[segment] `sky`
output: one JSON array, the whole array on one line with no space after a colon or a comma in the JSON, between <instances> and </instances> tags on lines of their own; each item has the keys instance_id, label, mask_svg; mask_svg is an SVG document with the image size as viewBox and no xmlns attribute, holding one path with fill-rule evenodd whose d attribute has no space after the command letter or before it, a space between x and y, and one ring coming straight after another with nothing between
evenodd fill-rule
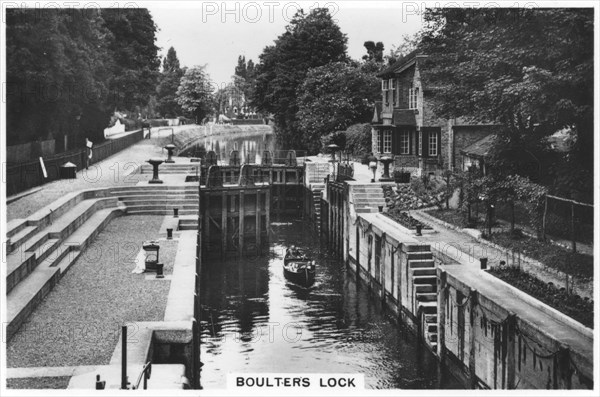
<instances>
[{"instance_id":1,"label":"sky","mask_svg":"<svg viewBox=\"0 0 600 397\"><path fill-rule=\"evenodd\" d=\"M313 7L327 7L348 39L348 53L351 58L359 59L367 53L362 44L367 40L384 42L386 55L392 47L401 44L403 35L416 33L422 25L417 3L390 1L382 2L368 1L304 2L272 1L223 2L184 2L158 1L136 3L141 7L145 7L149 9L159 29L157 33L157 45L161 48L160 57L164 57L172 45L175 49L182 66L206 65L206 69L212 81L218 86L224 86L230 82L239 54L257 63L264 47L273 44L274 40L283 32L297 9L302 7L306 12Z\"/></svg>"}]
</instances>

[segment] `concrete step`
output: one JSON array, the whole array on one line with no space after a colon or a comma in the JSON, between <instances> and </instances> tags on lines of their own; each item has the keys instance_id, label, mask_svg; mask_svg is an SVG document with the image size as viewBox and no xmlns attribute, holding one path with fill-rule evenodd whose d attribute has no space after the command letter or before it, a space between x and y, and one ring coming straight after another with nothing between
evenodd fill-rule
<instances>
[{"instance_id":1,"label":"concrete step","mask_svg":"<svg viewBox=\"0 0 600 397\"><path fill-rule=\"evenodd\" d=\"M134 208L128 207L126 211L127 215L172 215L173 212L172 209L144 209ZM199 210L180 209L179 211L179 215L197 215Z\"/></svg>"},{"instance_id":2,"label":"concrete step","mask_svg":"<svg viewBox=\"0 0 600 397\"><path fill-rule=\"evenodd\" d=\"M416 261L419 260L428 260L433 259L433 255L431 252L427 251L425 252L411 252L407 253L407 260L411 261L412 260Z\"/></svg>"},{"instance_id":3,"label":"concrete step","mask_svg":"<svg viewBox=\"0 0 600 397\"><path fill-rule=\"evenodd\" d=\"M76 205L67 213L55 221L46 229L49 234L50 238L63 239L70 235L78 228L82 225L92 216L98 211L104 208L113 207L117 207L117 199L113 197L108 198L92 199L84 200Z\"/></svg>"},{"instance_id":4,"label":"concrete step","mask_svg":"<svg viewBox=\"0 0 600 397\"><path fill-rule=\"evenodd\" d=\"M183 210L193 210L198 211L199 205L198 203L192 204L172 204L168 203L162 204L148 204L137 202L133 202L126 205L128 212L131 210L168 210L173 215L173 208L179 208L179 214Z\"/></svg>"},{"instance_id":5,"label":"concrete step","mask_svg":"<svg viewBox=\"0 0 600 397\"><path fill-rule=\"evenodd\" d=\"M430 314L426 314L425 317L425 323L428 324L436 324L437 326L437 315Z\"/></svg>"},{"instance_id":6,"label":"concrete step","mask_svg":"<svg viewBox=\"0 0 600 397\"><path fill-rule=\"evenodd\" d=\"M123 214L124 209L120 208L108 208L98 211L91 217L79 228L66 239L65 240L64 244L69 246L75 250L84 250L89 244L104 228L112 219Z\"/></svg>"},{"instance_id":7,"label":"concrete step","mask_svg":"<svg viewBox=\"0 0 600 397\"><path fill-rule=\"evenodd\" d=\"M437 293L416 293L416 297L417 301L432 302L437 302Z\"/></svg>"},{"instance_id":8,"label":"concrete step","mask_svg":"<svg viewBox=\"0 0 600 397\"><path fill-rule=\"evenodd\" d=\"M11 236L6 235L9 239L9 243L7 245L7 253L13 252L19 247L28 239L38 232L38 226L22 226L24 227L19 227L18 231L14 232Z\"/></svg>"},{"instance_id":9,"label":"concrete step","mask_svg":"<svg viewBox=\"0 0 600 397\"><path fill-rule=\"evenodd\" d=\"M407 253L408 252L430 252L431 250L430 245L426 244L406 244Z\"/></svg>"},{"instance_id":10,"label":"concrete step","mask_svg":"<svg viewBox=\"0 0 600 397\"><path fill-rule=\"evenodd\" d=\"M414 286L415 288L415 292L420 293L427 293L436 292L437 290L437 285L425 284L418 284Z\"/></svg>"},{"instance_id":11,"label":"concrete step","mask_svg":"<svg viewBox=\"0 0 600 397\"><path fill-rule=\"evenodd\" d=\"M408 264L410 268L433 268L435 267L435 263L433 259L424 259L414 260L408 259Z\"/></svg>"},{"instance_id":12,"label":"concrete step","mask_svg":"<svg viewBox=\"0 0 600 397\"><path fill-rule=\"evenodd\" d=\"M25 228L25 227L30 226L29 222L25 219L14 219L12 220L7 222L6 229L7 230L6 235L7 238L13 237L16 234Z\"/></svg>"},{"instance_id":13,"label":"concrete step","mask_svg":"<svg viewBox=\"0 0 600 397\"><path fill-rule=\"evenodd\" d=\"M168 198L164 199L160 198L156 198L149 196L138 198L133 198L129 197L125 198L121 198L118 200L127 205L169 205L173 206L182 205L199 205L199 200L195 199L173 198Z\"/></svg>"},{"instance_id":14,"label":"concrete step","mask_svg":"<svg viewBox=\"0 0 600 397\"><path fill-rule=\"evenodd\" d=\"M49 257L51 258L57 255L52 255L56 248L60 246L60 240L56 239L44 239L44 243L36 247L35 251L24 252L16 251L7 257L7 273L6 277L7 289L8 293L24 279L33 272L35 268Z\"/></svg>"},{"instance_id":15,"label":"concrete step","mask_svg":"<svg viewBox=\"0 0 600 397\"><path fill-rule=\"evenodd\" d=\"M7 340L10 340L37 306L46 296L58 281L60 274L60 270L54 266L49 268L41 268L36 270L23 280L7 294Z\"/></svg>"},{"instance_id":16,"label":"concrete step","mask_svg":"<svg viewBox=\"0 0 600 397\"><path fill-rule=\"evenodd\" d=\"M415 269L411 269L412 271L413 276L423 276L427 275L436 276L437 272L436 268L417 268Z\"/></svg>"},{"instance_id":17,"label":"concrete step","mask_svg":"<svg viewBox=\"0 0 600 397\"><path fill-rule=\"evenodd\" d=\"M363 199L380 198L380 199L384 198L383 194L383 190L379 192L355 193L353 195L354 199Z\"/></svg>"},{"instance_id":18,"label":"concrete step","mask_svg":"<svg viewBox=\"0 0 600 397\"><path fill-rule=\"evenodd\" d=\"M424 275L422 276L414 276L412 277L413 281L413 284L424 284L437 285L437 276Z\"/></svg>"},{"instance_id":19,"label":"concrete step","mask_svg":"<svg viewBox=\"0 0 600 397\"><path fill-rule=\"evenodd\" d=\"M417 309L421 309L425 315L429 314L433 314L437 315L437 302L435 301L420 301L416 304L418 305Z\"/></svg>"}]
</instances>

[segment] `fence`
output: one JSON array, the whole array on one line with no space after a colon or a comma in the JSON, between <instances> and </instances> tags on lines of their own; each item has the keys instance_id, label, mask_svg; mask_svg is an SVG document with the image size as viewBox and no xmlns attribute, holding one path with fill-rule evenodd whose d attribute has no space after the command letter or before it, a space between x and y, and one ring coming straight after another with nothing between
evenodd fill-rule
<instances>
[{"instance_id":1,"label":"fence","mask_svg":"<svg viewBox=\"0 0 600 397\"><path fill-rule=\"evenodd\" d=\"M60 178L60 166L68 162L74 163L79 171L85 166L87 154L85 148L75 150L63 153L59 155L43 159L47 173L47 177L44 176L41 165L39 160L32 161L15 164L8 163L6 169L6 182L7 196L13 195L34 187L56 180ZM91 162L95 163L104 159L122 150L139 141L143 138L143 132L140 130L117 139L110 140L93 147L93 156Z\"/></svg>"}]
</instances>

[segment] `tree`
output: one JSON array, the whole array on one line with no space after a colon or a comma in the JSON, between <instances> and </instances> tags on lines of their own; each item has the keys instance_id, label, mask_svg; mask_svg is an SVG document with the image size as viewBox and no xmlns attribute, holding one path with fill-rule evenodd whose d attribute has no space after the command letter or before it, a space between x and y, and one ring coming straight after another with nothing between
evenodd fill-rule
<instances>
[{"instance_id":1,"label":"tree","mask_svg":"<svg viewBox=\"0 0 600 397\"><path fill-rule=\"evenodd\" d=\"M144 106L148 103L150 96L155 94L159 75L160 59L158 55L158 48L155 43L157 28L148 9L138 8L133 9L125 8L108 8L101 10L105 23L106 28L112 33L112 38L109 42L108 46L114 62L111 81L112 101L114 108L126 110L131 110L136 106Z\"/></svg>"},{"instance_id":2,"label":"tree","mask_svg":"<svg viewBox=\"0 0 600 397\"><path fill-rule=\"evenodd\" d=\"M345 129L353 124L370 121L375 100L380 97L380 81L373 75L365 73L359 68L339 61L309 70L303 83L298 89L298 124L303 133L303 145L313 152L321 149L320 138L326 134Z\"/></svg>"},{"instance_id":3,"label":"tree","mask_svg":"<svg viewBox=\"0 0 600 397\"><path fill-rule=\"evenodd\" d=\"M325 65L331 62L338 62L346 60L347 39L333 20L327 9L323 8L315 8L307 15L301 11L297 13L286 28L286 32L278 37L274 45L266 47L259 57L260 61L256 68L256 83L252 103L258 110L273 114L276 126L275 130L279 141L284 148L290 148L301 149L306 147L298 122L297 114L298 108L296 101L297 89L302 83L309 69Z\"/></svg>"},{"instance_id":4,"label":"tree","mask_svg":"<svg viewBox=\"0 0 600 397\"><path fill-rule=\"evenodd\" d=\"M176 100L177 89L178 89L183 72L180 65L175 49L170 47L166 56L163 61L163 70L160 77L160 81L156 89L158 105L157 106L157 110L162 116L171 118L175 117L181 113L181 107Z\"/></svg>"},{"instance_id":5,"label":"tree","mask_svg":"<svg viewBox=\"0 0 600 397\"><path fill-rule=\"evenodd\" d=\"M552 160L545 149L545 137L561 129L568 129L576 138L570 157L577 166L565 169L593 174L593 115L594 13L592 9L537 8L467 9L448 9L428 9L425 14L426 26L423 36L421 50L429 56L426 62L428 84L435 88L435 109L437 114L449 118L468 117L481 121L500 123L504 128L490 156L490 162L498 165L492 169L510 174L517 172L526 175L532 164L538 164L542 175L548 174L548 165ZM579 187L589 191L593 185L590 180Z\"/></svg>"},{"instance_id":6,"label":"tree","mask_svg":"<svg viewBox=\"0 0 600 397\"><path fill-rule=\"evenodd\" d=\"M362 57L363 60L368 61L383 62L383 58L384 46L382 42L375 43L372 41L367 41L363 43L368 53Z\"/></svg>"},{"instance_id":7,"label":"tree","mask_svg":"<svg viewBox=\"0 0 600 397\"><path fill-rule=\"evenodd\" d=\"M238 63L235 69L235 75L243 78L246 79L247 75L247 67L246 63L245 56L240 55L239 57L238 55Z\"/></svg>"},{"instance_id":8,"label":"tree","mask_svg":"<svg viewBox=\"0 0 600 397\"><path fill-rule=\"evenodd\" d=\"M417 49L419 45L421 38L422 32L418 32L412 35L406 34L402 35L402 40L400 44L391 48L389 54L384 57L387 61L389 66L393 63Z\"/></svg>"},{"instance_id":9,"label":"tree","mask_svg":"<svg viewBox=\"0 0 600 397\"><path fill-rule=\"evenodd\" d=\"M11 145L42 139L57 139L57 152L81 145L86 137L92 140L103 139L103 130L109 122L110 107L107 103L112 61L107 45L112 36L104 25L100 10L58 9L24 9L8 8L6 12L6 90L7 144ZM63 136L68 136L68 144L65 148Z\"/></svg>"},{"instance_id":10,"label":"tree","mask_svg":"<svg viewBox=\"0 0 600 397\"><path fill-rule=\"evenodd\" d=\"M181 83L177 91L177 102L182 108L186 112L195 118L196 123L200 123L212 110L213 106L213 97L210 82L204 66L196 66L186 70L184 75L181 80Z\"/></svg>"}]
</instances>

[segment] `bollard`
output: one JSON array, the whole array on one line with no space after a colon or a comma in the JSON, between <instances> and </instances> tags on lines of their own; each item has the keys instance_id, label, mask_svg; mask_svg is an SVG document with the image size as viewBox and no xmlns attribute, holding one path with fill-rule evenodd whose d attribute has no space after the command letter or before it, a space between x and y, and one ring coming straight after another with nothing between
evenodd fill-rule
<instances>
[{"instance_id":1,"label":"bollard","mask_svg":"<svg viewBox=\"0 0 600 397\"><path fill-rule=\"evenodd\" d=\"M174 218L178 218L178 208L173 208L173 214Z\"/></svg>"},{"instance_id":2,"label":"bollard","mask_svg":"<svg viewBox=\"0 0 600 397\"><path fill-rule=\"evenodd\" d=\"M482 270L488 269L487 268L488 258L480 258L480 265Z\"/></svg>"},{"instance_id":3,"label":"bollard","mask_svg":"<svg viewBox=\"0 0 600 397\"><path fill-rule=\"evenodd\" d=\"M96 382L95 389L98 390L104 390L106 385L106 381L100 381L100 376L98 373L96 377Z\"/></svg>"},{"instance_id":4,"label":"bollard","mask_svg":"<svg viewBox=\"0 0 600 397\"><path fill-rule=\"evenodd\" d=\"M162 263L157 263L156 266L156 278L164 278L163 270L164 264Z\"/></svg>"},{"instance_id":5,"label":"bollard","mask_svg":"<svg viewBox=\"0 0 600 397\"><path fill-rule=\"evenodd\" d=\"M169 239L169 240L173 238L173 228L168 228L166 229L167 231L167 239Z\"/></svg>"},{"instance_id":6,"label":"bollard","mask_svg":"<svg viewBox=\"0 0 600 397\"><path fill-rule=\"evenodd\" d=\"M416 225L416 236L422 236L422 223L421 225L420 223Z\"/></svg>"},{"instance_id":7,"label":"bollard","mask_svg":"<svg viewBox=\"0 0 600 397\"><path fill-rule=\"evenodd\" d=\"M385 207L382 206L378 206L378 209L380 213L383 212L383 208Z\"/></svg>"}]
</instances>

